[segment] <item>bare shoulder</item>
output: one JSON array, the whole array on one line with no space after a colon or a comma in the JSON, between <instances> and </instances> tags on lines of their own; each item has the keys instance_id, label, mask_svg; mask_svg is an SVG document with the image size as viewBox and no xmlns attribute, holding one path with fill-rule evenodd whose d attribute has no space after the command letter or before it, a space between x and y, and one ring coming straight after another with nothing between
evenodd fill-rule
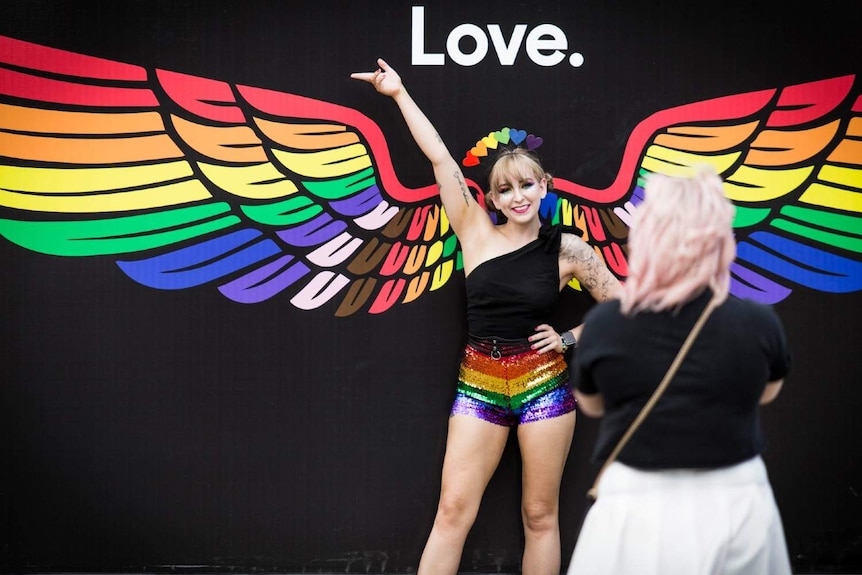
<instances>
[{"instance_id":1,"label":"bare shoulder","mask_svg":"<svg viewBox=\"0 0 862 575\"><path fill-rule=\"evenodd\" d=\"M594 250L585 242L573 234L569 233L563 233L561 237L560 256L560 260L575 261L586 261L593 257L596 257Z\"/></svg>"},{"instance_id":2,"label":"bare shoulder","mask_svg":"<svg viewBox=\"0 0 862 575\"><path fill-rule=\"evenodd\" d=\"M591 246L577 236L567 233L562 234L559 258L560 266L561 282L566 283L574 278L598 301L605 301L615 296L620 288L620 283L607 267L602 259Z\"/></svg>"}]
</instances>

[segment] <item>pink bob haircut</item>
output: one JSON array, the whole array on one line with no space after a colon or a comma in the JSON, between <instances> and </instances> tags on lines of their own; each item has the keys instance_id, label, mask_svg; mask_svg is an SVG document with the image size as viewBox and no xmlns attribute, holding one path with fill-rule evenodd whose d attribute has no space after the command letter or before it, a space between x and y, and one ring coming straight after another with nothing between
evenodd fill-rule
<instances>
[{"instance_id":1,"label":"pink bob haircut","mask_svg":"<svg viewBox=\"0 0 862 575\"><path fill-rule=\"evenodd\" d=\"M645 186L645 199L635 212L629 235L629 276L620 295L622 313L628 315L643 311L658 311L678 308L698 295L707 287L712 290L717 304L727 299L730 280L730 265L736 256L736 244L733 236L732 223L735 213L734 207L724 194L722 181L711 166L699 166L692 177L671 177L659 174L648 175Z\"/></svg>"}]
</instances>

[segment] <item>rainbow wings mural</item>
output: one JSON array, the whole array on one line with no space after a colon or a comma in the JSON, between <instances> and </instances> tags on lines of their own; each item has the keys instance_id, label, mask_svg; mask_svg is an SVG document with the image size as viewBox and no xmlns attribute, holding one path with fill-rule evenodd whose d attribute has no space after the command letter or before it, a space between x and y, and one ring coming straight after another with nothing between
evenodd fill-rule
<instances>
[{"instance_id":1,"label":"rainbow wings mural","mask_svg":"<svg viewBox=\"0 0 862 575\"><path fill-rule=\"evenodd\" d=\"M7 241L36 252L69 257L111 257L132 280L157 289L217 288L227 299L248 304L283 296L302 311L331 305L336 316L382 312L444 286L461 266L459 248L432 184L413 190L402 185L394 172L384 134L374 122L356 110L301 96L111 61L0 37L0 234ZM615 182L605 190L591 189L555 176L555 191L542 203L545 217L577 227L619 277L625 279L627 224L642 195L642 177L651 172L675 173L697 163L710 162L726 180L726 191L737 207L738 260L734 265L733 293L770 304L782 300L798 287L838 294L862 290L862 97L854 75L809 83L720 98L660 111L638 124L629 139ZM472 150L480 153L513 133L508 127L483 137Z\"/></svg>"},{"instance_id":2,"label":"rainbow wings mural","mask_svg":"<svg viewBox=\"0 0 862 575\"><path fill-rule=\"evenodd\" d=\"M582 229L586 239L598 248L611 269L623 279L626 273L623 245L633 209L642 201L644 175L655 172L675 175L699 163L711 163L725 181L725 192L737 208L734 224L738 247L732 270L731 291L737 296L765 303L783 301L796 286L832 293L847 293L862 290L862 97L855 74L804 84L713 99L660 111L639 123L628 140L617 178L607 189L596 190L554 177L558 192L554 216Z\"/></svg>"}]
</instances>

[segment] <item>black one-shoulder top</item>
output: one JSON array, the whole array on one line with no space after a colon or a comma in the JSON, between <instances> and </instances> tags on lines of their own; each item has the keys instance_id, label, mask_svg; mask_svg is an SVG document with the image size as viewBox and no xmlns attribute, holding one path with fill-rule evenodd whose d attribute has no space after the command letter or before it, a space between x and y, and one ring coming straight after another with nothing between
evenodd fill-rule
<instances>
[{"instance_id":1,"label":"black one-shoulder top","mask_svg":"<svg viewBox=\"0 0 862 575\"><path fill-rule=\"evenodd\" d=\"M466 279L467 307L467 321L470 335L478 337L497 337L509 339L521 339L530 336L539 324L548 323L559 300L559 255L562 227L542 224L538 238L516 250L484 262L475 268Z\"/></svg>"}]
</instances>

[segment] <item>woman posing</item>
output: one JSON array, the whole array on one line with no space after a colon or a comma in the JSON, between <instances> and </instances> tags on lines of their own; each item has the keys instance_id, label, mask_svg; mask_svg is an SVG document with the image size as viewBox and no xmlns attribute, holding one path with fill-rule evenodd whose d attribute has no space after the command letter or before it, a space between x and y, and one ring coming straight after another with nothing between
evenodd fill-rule
<instances>
[{"instance_id":1,"label":"woman posing","mask_svg":"<svg viewBox=\"0 0 862 575\"><path fill-rule=\"evenodd\" d=\"M419 575L457 573L465 540L477 514L483 493L501 458L511 428L516 426L523 467L522 517L526 539L521 569L525 575L559 575L560 566L560 541L558 511L560 482L575 427L575 402L562 352L576 341L581 326L559 333L548 323L564 286L575 277L598 302L614 297L620 285L591 248L578 237L541 224L539 206L552 182L535 157L518 148L501 154L491 170L486 206L481 206L471 194L459 167L433 126L408 93L396 71L380 59L375 72L357 73L351 77L371 83L379 93L394 98L418 146L431 162L445 211L461 245L466 280L469 339L460 368L456 397L450 417L438 510L418 568ZM485 207L498 213L499 226L492 221Z\"/></svg>"}]
</instances>

